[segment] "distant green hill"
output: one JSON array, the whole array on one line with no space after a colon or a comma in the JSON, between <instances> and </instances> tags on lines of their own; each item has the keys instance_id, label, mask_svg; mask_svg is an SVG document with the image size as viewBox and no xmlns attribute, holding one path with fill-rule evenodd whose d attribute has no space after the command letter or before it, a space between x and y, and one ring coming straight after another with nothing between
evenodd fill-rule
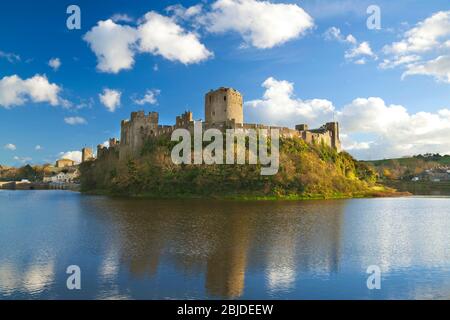
<instances>
[{"instance_id":1,"label":"distant green hill","mask_svg":"<svg viewBox=\"0 0 450 320\"><path fill-rule=\"evenodd\" d=\"M177 198L182 197L205 197L255 199L290 199L347 197L392 194L392 190L376 184L377 177L375 171L365 163L357 161L345 152L338 153L325 145L311 145L298 138L280 140L280 167L278 173L272 176L261 176L259 165L176 165L172 163L170 153L172 144L168 139L148 140L140 155L137 159L122 161L115 157L86 162L80 166L82 191L93 193L102 193L116 195Z\"/></svg>"},{"instance_id":2,"label":"distant green hill","mask_svg":"<svg viewBox=\"0 0 450 320\"><path fill-rule=\"evenodd\" d=\"M450 166L450 155L430 154L424 154L411 157L407 157L394 159L387 159L371 161L364 162L372 166L377 172L380 178L388 180L409 180L413 177L422 173L426 170L438 168L444 166Z\"/></svg>"}]
</instances>

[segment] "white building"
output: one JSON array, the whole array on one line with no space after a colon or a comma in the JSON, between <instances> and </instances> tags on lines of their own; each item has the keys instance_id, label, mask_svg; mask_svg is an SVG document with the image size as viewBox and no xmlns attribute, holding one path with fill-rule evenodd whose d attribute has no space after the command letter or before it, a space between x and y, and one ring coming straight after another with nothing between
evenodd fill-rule
<instances>
[{"instance_id":1,"label":"white building","mask_svg":"<svg viewBox=\"0 0 450 320\"><path fill-rule=\"evenodd\" d=\"M44 177L43 182L58 183L58 184L65 183L73 183L75 179L79 177L79 172L80 171L76 170L73 172L66 172L68 173L61 172L53 176L49 177Z\"/></svg>"}]
</instances>

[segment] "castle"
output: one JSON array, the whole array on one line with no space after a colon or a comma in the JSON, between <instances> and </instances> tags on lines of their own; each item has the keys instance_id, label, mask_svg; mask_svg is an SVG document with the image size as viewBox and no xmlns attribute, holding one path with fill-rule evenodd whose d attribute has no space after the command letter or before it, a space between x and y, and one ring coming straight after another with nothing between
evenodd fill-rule
<instances>
[{"instance_id":1,"label":"castle","mask_svg":"<svg viewBox=\"0 0 450 320\"><path fill-rule=\"evenodd\" d=\"M283 127L244 123L243 110L243 97L238 91L232 88L222 87L216 90L212 90L205 95L205 100L204 104L205 112L205 120L202 124L204 130L211 128L216 128L222 131L229 129L278 129L281 137L298 137L309 143L322 143L331 147L340 152L341 148L339 136L339 124L336 122L330 122L317 129L309 129L307 124L299 124L295 126L295 129ZM194 126L193 113L188 111L177 117L174 125L159 125L159 116L157 112L150 112L147 116L143 111L131 112L131 119L121 121L121 136L119 141L114 138L109 140L109 147L102 145L98 145L97 150L97 157L100 158L110 155L117 156L122 160L138 156L144 144L145 140L152 137L167 136L169 137L175 129L182 128L187 129L192 131Z\"/></svg>"}]
</instances>

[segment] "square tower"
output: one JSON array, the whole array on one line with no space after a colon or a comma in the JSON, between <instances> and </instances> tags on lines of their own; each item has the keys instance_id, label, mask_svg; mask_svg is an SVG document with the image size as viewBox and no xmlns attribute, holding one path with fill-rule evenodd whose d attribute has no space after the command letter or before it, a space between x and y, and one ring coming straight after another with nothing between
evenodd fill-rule
<instances>
[{"instance_id":1,"label":"square tower","mask_svg":"<svg viewBox=\"0 0 450 320\"><path fill-rule=\"evenodd\" d=\"M82 149L82 162L85 162L93 159L93 152L92 148L89 148L87 147Z\"/></svg>"},{"instance_id":2,"label":"square tower","mask_svg":"<svg viewBox=\"0 0 450 320\"><path fill-rule=\"evenodd\" d=\"M212 90L205 95L205 120L208 125L212 125L229 121L233 121L237 124L243 124L243 99L241 94L236 89L222 87L216 90Z\"/></svg>"}]
</instances>

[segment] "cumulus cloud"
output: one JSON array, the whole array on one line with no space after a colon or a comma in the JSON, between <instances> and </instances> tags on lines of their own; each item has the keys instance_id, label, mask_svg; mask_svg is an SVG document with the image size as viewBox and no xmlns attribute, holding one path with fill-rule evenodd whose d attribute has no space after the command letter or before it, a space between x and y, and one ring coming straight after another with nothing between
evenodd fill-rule
<instances>
[{"instance_id":1,"label":"cumulus cloud","mask_svg":"<svg viewBox=\"0 0 450 320\"><path fill-rule=\"evenodd\" d=\"M360 57L365 57L363 56L370 57L375 57L375 55L372 50L369 43L365 41L347 51L345 54L345 58L349 60L351 60ZM361 60L357 60L357 62L359 61Z\"/></svg>"},{"instance_id":2,"label":"cumulus cloud","mask_svg":"<svg viewBox=\"0 0 450 320\"><path fill-rule=\"evenodd\" d=\"M359 43L358 41L352 34L344 35L339 28L335 27L330 27L324 34L325 40L333 40L348 44L352 47L345 52L344 56L346 60L352 62L356 64L365 64L367 60L365 59L370 58L377 59L377 57L372 50L370 44L366 41Z\"/></svg>"},{"instance_id":3,"label":"cumulus cloud","mask_svg":"<svg viewBox=\"0 0 450 320\"><path fill-rule=\"evenodd\" d=\"M335 108L332 102L322 99L302 100L295 97L293 83L281 80L277 80L272 77L263 82L264 91L263 98L246 102L245 106L246 118L253 122L292 127L296 124L306 123L313 127L319 126L335 118L340 124L342 144L345 149L360 159L398 157L430 152L435 153L450 153L450 109L442 109L435 112L424 112L410 113L405 106L397 104L387 104L381 97L357 98L339 109Z\"/></svg>"},{"instance_id":4,"label":"cumulus cloud","mask_svg":"<svg viewBox=\"0 0 450 320\"><path fill-rule=\"evenodd\" d=\"M177 61L186 64L198 63L211 57L212 53L199 41L198 36L194 33L186 31L171 18L159 14L155 12L150 12L144 15L143 21L138 29L140 40L139 50L142 52L147 52L155 55L159 55L171 61Z\"/></svg>"},{"instance_id":5,"label":"cumulus cloud","mask_svg":"<svg viewBox=\"0 0 450 320\"><path fill-rule=\"evenodd\" d=\"M370 148L361 149L354 153L362 158L379 158L396 157L431 152L450 153L450 142L448 138L450 131L450 109L444 109L434 112L420 112L412 114L402 105L387 105L383 99L377 97L358 98L342 108L338 115L342 130L352 138L354 143L364 143L354 138L362 135L371 137L373 141L369 144Z\"/></svg>"},{"instance_id":6,"label":"cumulus cloud","mask_svg":"<svg viewBox=\"0 0 450 320\"><path fill-rule=\"evenodd\" d=\"M99 94L99 98L101 102L108 110L108 111L113 112L117 109L116 108L120 106L121 102L121 93L120 91L106 88L103 91L103 93Z\"/></svg>"},{"instance_id":7,"label":"cumulus cloud","mask_svg":"<svg viewBox=\"0 0 450 320\"><path fill-rule=\"evenodd\" d=\"M131 69L134 63L135 44L138 39L138 34L135 28L129 26L116 24L113 20L109 19L105 21L99 21L96 26L84 35L83 39L88 42L92 50L97 57L97 69L102 72L113 73L117 73L123 69Z\"/></svg>"},{"instance_id":8,"label":"cumulus cloud","mask_svg":"<svg viewBox=\"0 0 450 320\"><path fill-rule=\"evenodd\" d=\"M171 61L176 61L185 64L197 63L207 59L213 54L201 43L197 34L187 31L177 24L175 18L167 17L152 11L145 14L136 27L127 25L118 24L119 21L126 22L123 17L116 17L116 22L111 19L104 21L99 21L96 26L86 33L83 39L88 42L92 50L96 55L98 60L97 69L102 72L117 73L122 70L129 69L133 67L135 55L139 53L149 53L155 55L159 55Z\"/></svg>"},{"instance_id":9,"label":"cumulus cloud","mask_svg":"<svg viewBox=\"0 0 450 320\"><path fill-rule=\"evenodd\" d=\"M243 38L245 42L257 48L271 48L303 35L314 26L314 22L311 16L296 4L272 3L267 1L247 0L218 0L211 4L211 10L201 18L201 22L209 32L218 33L222 33L230 31L238 32Z\"/></svg>"},{"instance_id":10,"label":"cumulus cloud","mask_svg":"<svg viewBox=\"0 0 450 320\"><path fill-rule=\"evenodd\" d=\"M49 60L48 65L55 71L56 71L60 68L61 64L61 62L59 58L53 58Z\"/></svg>"},{"instance_id":11,"label":"cumulus cloud","mask_svg":"<svg viewBox=\"0 0 450 320\"><path fill-rule=\"evenodd\" d=\"M65 152L60 152L59 155L58 155L60 159L67 159L75 161L77 163L81 163L82 157L82 152L80 151L69 151Z\"/></svg>"},{"instance_id":12,"label":"cumulus cloud","mask_svg":"<svg viewBox=\"0 0 450 320\"><path fill-rule=\"evenodd\" d=\"M70 125L76 125L87 124L87 121L82 117L77 116L73 117L68 117L64 118L65 123L69 124Z\"/></svg>"},{"instance_id":13,"label":"cumulus cloud","mask_svg":"<svg viewBox=\"0 0 450 320\"><path fill-rule=\"evenodd\" d=\"M12 151L16 150L16 145L12 144L13 143L9 143L5 145L4 148L4 149Z\"/></svg>"},{"instance_id":14,"label":"cumulus cloud","mask_svg":"<svg viewBox=\"0 0 450 320\"><path fill-rule=\"evenodd\" d=\"M7 76L3 77L0 81L0 106L8 108L25 104L27 102L41 103L46 102L53 106L61 104L65 104L65 100L61 99L59 96L61 89L58 85L49 82L45 75L36 74L35 76L24 80L17 75Z\"/></svg>"},{"instance_id":15,"label":"cumulus cloud","mask_svg":"<svg viewBox=\"0 0 450 320\"><path fill-rule=\"evenodd\" d=\"M147 90L143 97L139 99L137 98L132 99L135 104L139 105L150 104L152 105L157 104L157 96L159 95L160 91L155 89L153 90Z\"/></svg>"},{"instance_id":16,"label":"cumulus cloud","mask_svg":"<svg viewBox=\"0 0 450 320\"><path fill-rule=\"evenodd\" d=\"M40 145L36 145L35 148L36 151L39 151L43 149L44 148Z\"/></svg>"},{"instance_id":17,"label":"cumulus cloud","mask_svg":"<svg viewBox=\"0 0 450 320\"><path fill-rule=\"evenodd\" d=\"M400 56L406 54L425 52L433 50L443 46L442 39L447 39L450 35L450 11L440 11L420 22L413 28L405 32L403 39L400 41L384 47L385 52Z\"/></svg>"},{"instance_id":18,"label":"cumulus cloud","mask_svg":"<svg viewBox=\"0 0 450 320\"><path fill-rule=\"evenodd\" d=\"M450 83L450 54L445 56L439 56L438 58L423 63L413 64L409 66L407 70L403 74L403 78L410 75L426 75L434 77L438 81Z\"/></svg>"},{"instance_id":19,"label":"cumulus cloud","mask_svg":"<svg viewBox=\"0 0 450 320\"><path fill-rule=\"evenodd\" d=\"M264 81L262 85L265 89L262 99L252 100L245 103L246 118L254 122L264 123L272 125L283 125L293 127L297 124L306 123L313 125L319 125L332 118L334 110L334 106L330 101L322 99L302 100L294 96L294 84L284 80L278 80L270 77Z\"/></svg>"},{"instance_id":20,"label":"cumulus cloud","mask_svg":"<svg viewBox=\"0 0 450 320\"><path fill-rule=\"evenodd\" d=\"M388 57L380 64L380 68L390 68L401 67L405 70L401 78L413 75L425 75L433 77L438 81L450 83L450 11L439 11L422 21L418 22L415 26L404 33L402 39L389 45L384 46L383 51Z\"/></svg>"}]
</instances>

